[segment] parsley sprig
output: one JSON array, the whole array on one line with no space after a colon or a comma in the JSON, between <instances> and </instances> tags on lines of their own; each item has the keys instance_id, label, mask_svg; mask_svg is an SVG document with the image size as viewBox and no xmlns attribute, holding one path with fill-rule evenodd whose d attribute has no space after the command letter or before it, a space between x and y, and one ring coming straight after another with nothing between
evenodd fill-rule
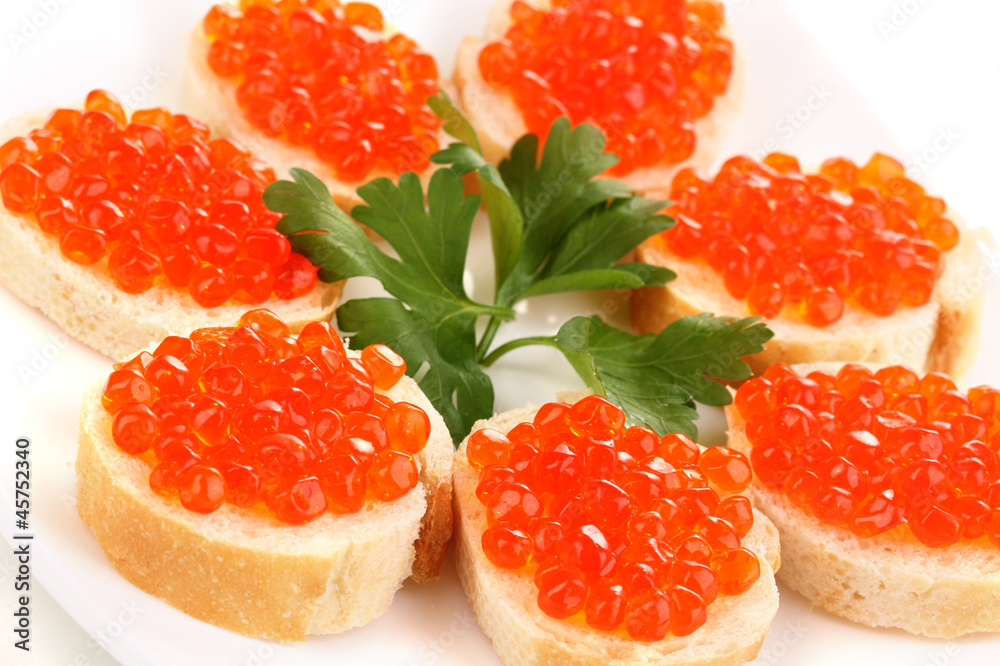
<instances>
[{"instance_id":1,"label":"parsley sprig","mask_svg":"<svg viewBox=\"0 0 1000 666\"><path fill-rule=\"evenodd\" d=\"M496 167L484 161L475 132L444 93L430 100L431 106L445 121L446 130L460 140L432 157L435 163L448 164L461 176L474 170L485 197L490 220L497 288L496 303L506 308L533 296L583 290L623 289L662 285L677 277L671 270L652 265L615 263L647 238L673 226L673 218L657 214L667 203L637 197L623 181L595 178L618 162L617 156L604 152L605 138L596 127L584 123L571 130L568 120L562 117L552 125L540 162L538 137L529 133L514 144L510 157ZM478 347L478 359L483 362L502 319L493 316Z\"/></svg>"},{"instance_id":2,"label":"parsley sprig","mask_svg":"<svg viewBox=\"0 0 1000 666\"><path fill-rule=\"evenodd\" d=\"M599 129L583 123L572 129L566 118L554 122L539 158L538 137L528 134L515 144L509 157L496 166L484 161L476 132L443 92L429 102L456 141L431 159L450 168L434 172L425 194L418 176L406 172L396 183L381 177L357 189L364 203L350 212L357 221L379 234L395 250L396 258L383 251L333 202L325 185L309 172L293 168L292 180L272 184L263 195L268 208L284 214L277 228L288 236L293 248L320 267L319 277L326 282L367 275L380 281L391 297L356 299L343 303L337 310L338 327L351 336L354 347L385 343L406 359L409 372L442 415L456 442L466 435L476 420L492 416L494 396L491 380L483 370L509 351L528 345L547 345L560 350L590 389L624 408L630 424L645 424L657 431L696 435L694 402L722 406L731 400L729 392L718 380L744 380L752 371L739 357L759 351L773 333L756 318L737 320L704 314L678 320L658 335L635 335L615 328L597 317L573 317L555 335L521 338L493 347L495 335L504 322L515 318L514 305L533 296L587 290L660 286L677 276L661 266L618 262L644 240L673 226L673 219L658 213L667 203L637 196L622 181L598 177L618 161L604 150L605 140ZM468 296L462 282L473 219L482 202L489 215L496 287L493 303L479 303ZM462 176L474 173L483 195L465 195ZM483 316L489 320L477 340L476 324Z\"/></svg>"}]
</instances>

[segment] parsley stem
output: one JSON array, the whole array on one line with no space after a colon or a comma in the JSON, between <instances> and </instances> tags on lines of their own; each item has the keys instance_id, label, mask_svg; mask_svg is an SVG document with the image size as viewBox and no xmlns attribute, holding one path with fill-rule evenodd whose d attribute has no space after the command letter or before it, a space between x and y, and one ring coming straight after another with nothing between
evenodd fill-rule
<instances>
[{"instance_id":1,"label":"parsley stem","mask_svg":"<svg viewBox=\"0 0 1000 666\"><path fill-rule=\"evenodd\" d=\"M497 316L491 316L482 338L477 347L477 360L481 363L483 362L499 328L502 322Z\"/></svg>"},{"instance_id":2,"label":"parsley stem","mask_svg":"<svg viewBox=\"0 0 1000 666\"><path fill-rule=\"evenodd\" d=\"M515 339L507 342L498 347L479 362L484 367L490 367L494 362L507 353L521 347L533 345L541 345L553 347L559 349L563 348L554 336L535 336Z\"/></svg>"}]
</instances>

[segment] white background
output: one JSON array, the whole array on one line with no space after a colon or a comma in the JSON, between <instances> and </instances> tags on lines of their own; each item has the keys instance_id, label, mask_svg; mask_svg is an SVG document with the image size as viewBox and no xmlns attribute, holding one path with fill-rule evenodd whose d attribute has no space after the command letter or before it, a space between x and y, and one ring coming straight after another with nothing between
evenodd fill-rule
<instances>
[{"instance_id":1,"label":"white background","mask_svg":"<svg viewBox=\"0 0 1000 666\"><path fill-rule=\"evenodd\" d=\"M995 35L1000 21L1000 3L983 0L784 0L808 36L858 90L887 129L885 144L903 147L897 156L920 171L921 182L942 195L972 224L989 226L1000 236L1000 215L997 211L1000 96L1000 44ZM0 4L0 120L38 106L62 104L80 98L92 87L108 87L139 106L179 100L182 39L212 2L147 0L3 0ZM0 663L63 665L109 664L116 663L37 585L32 600L34 631L30 657L10 648L13 561L5 546L0 558ZM465 0L461 13L445 12L439 20L456 23L434 50L448 57L463 33L477 30L478 23L468 23L468 17L484 14L477 0ZM963 652L961 643L927 642L925 654L913 666L976 663ZM440 5L430 0L391 0L382 4L397 9L392 19L404 29L429 7ZM774 0L735 0L729 4L734 25L750 16L756 6ZM17 429L17 396L3 395L4 429ZM807 663L790 652L785 660L777 652L765 653L763 663ZM16 374L15 359L1 351L0 374ZM775 109L775 128L763 128L775 135L785 108ZM0 349L6 350L7 333L0 322ZM46 7L53 16L43 22L35 18ZM988 328L982 343L993 339ZM1 460L10 460L5 448Z\"/></svg>"},{"instance_id":2,"label":"white background","mask_svg":"<svg viewBox=\"0 0 1000 666\"><path fill-rule=\"evenodd\" d=\"M915 162L920 157L924 167L919 180L941 194L970 221L1000 232L1000 208L997 201L1000 160L1000 40L996 31L1000 23L1000 3L989 0L785 0L804 26L871 106L905 150L899 159ZM958 137L944 153L935 150L934 143L937 136L949 133ZM758 0L737 0L733 5L738 18L738 7Z\"/></svg>"}]
</instances>

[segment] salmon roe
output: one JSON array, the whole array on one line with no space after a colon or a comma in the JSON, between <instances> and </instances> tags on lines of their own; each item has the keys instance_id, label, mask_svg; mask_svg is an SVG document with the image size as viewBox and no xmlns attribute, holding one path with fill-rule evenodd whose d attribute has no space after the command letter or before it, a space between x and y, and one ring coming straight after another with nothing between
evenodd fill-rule
<instances>
[{"instance_id":1,"label":"salmon roe","mask_svg":"<svg viewBox=\"0 0 1000 666\"><path fill-rule=\"evenodd\" d=\"M963 394L945 374L934 372L921 376L899 365L873 371L857 364L845 364L836 375L816 371L803 377L784 364L772 365L762 377L745 382L736 393L735 404L746 425L754 473L763 484L784 493L791 501L824 523L844 527L859 537L870 537L905 525L920 542L931 547L945 547L962 540L988 540L1000 548L1000 391L983 385Z\"/></svg>"},{"instance_id":2,"label":"salmon roe","mask_svg":"<svg viewBox=\"0 0 1000 666\"><path fill-rule=\"evenodd\" d=\"M113 416L111 435L119 448L150 463L149 487L163 496L178 496L183 507L198 513L214 513L225 501L242 508L268 511L284 523L301 524L314 520L325 512L343 514L359 512L368 500L390 502L411 492L419 480L416 458L432 434L429 416L420 406L393 400L379 391L391 390L402 374L365 360L367 347L359 359L349 357L340 338L327 322L308 323L296 338L272 312L261 308L244 314L236 327L198 329L189 337L167 336L152 353L144 352L114 367L102 396L103 407Z\"/></svg>"},{"instance_id":3,"label":"salmon roe","mask_svg":"<svg viewBox=\"0 0 1000 666\"><path fill-rule=\"evenodd\" d=\"M187 290L198 304L209 309L232 300L256 305L274 296L287 301L310 292L317 282L317 269L301 255L292 254L287 238L273 228L279 216L265 209L262 190L276 179L273 170L231 139L211 138L208 127L196 119L159 108L134 111L129 123L120 103L110 92L95 90L88 94L84 110L57 109L44 126L0 145L0 194L7 210L31 216L43 232L57 238L64 257L81 264L101 263L121 290L136 295L157 286Z\"/></svg>"},{"instance_id":4,"label":"salmon roe","mask_svg":"<svg viewBox=\"0 0 1000 666\"><path fill-rule=\"evenodd\" d=\"M669 634L687 636L707 621L707 608L718 595L737 595L749 589L760 577L760 564L755 554L740 544L753 525L752 504L743 494L751 479L751 464L741 452L721 447L704 450L683 434L660 436L644 426L626 427L623 411L600 396L588 396L573 404L543 404L532 421L519 424L506 433L484 428L471 434L466 445L466 459L479 473L476 495L486 510L487 524L481 542L485 555L496 567L530 574L538 591L537 602L541 610L554 618L575 618L595 629L619 633L639 641L659 641Z\"/></svg>"},{"instance_id":5,"label":"salmon roe","mask_svg":"<svg viewBox=\"0 0 1000 666\"><path fill-rule=\"evenodd\" d=\"M899 307L924 305L929 301L946 262L943 254L958 244L958 228L945 216L945 201L926 194L921 186L906 177L902 163L877 152L863 168L842 157L825 160L817 174L802 174L796 158L772 152L759 163L741 155L728 160L711 180L686 167L678 172L672 183L670 198L676 204L669 210L678 223L657 238L670 251L681 258L701 258L721 277L730 296L745 301L749 313L767 318L788 315L815 327L825 327L840 320L849 304L878 316L891 316Z\"/></svg>"},{"instance_id":6,"label":"salmon roe","mask_svg":"<svg viewBox=\"0 0 1000 666\"><path fill-rule=\"evenodd\" d=\"M488 84L508 90L519 107L529 130L544 138L556 117L567 116L573 123L590 122L599 126L608 137L608 150L621 158L613 172L625 173L640 167L678 163L692 156L696 142L694 122L712 110L714 98L726 92L733 66L732 42L719 34L725 16L721 3L711 0L554 0L546 11L518 0L510 8L512 24L502 39L486 44L477 59L481 75Z\"/></svg>"},{"instance_id":7,"label":"salmon roe","mask_svg":"<svg viewBox=\"0 0 1000 666\"><path fill-rule=\"evenodd\" d=\"M235 97L246 118L260 133L311 149L345 181L359 181L378 168L400 173L427 169L430 155L438 151L441 122L426 103L438 90L438 71L435 59L402 33L383 40L384 17L375 5L357 2L341 3L335 0L243 0L240 10L230 5L215 5L203 19L203 29L211 41L206 60L214 73L236 85Z\"/></svg>"}]
</instances>

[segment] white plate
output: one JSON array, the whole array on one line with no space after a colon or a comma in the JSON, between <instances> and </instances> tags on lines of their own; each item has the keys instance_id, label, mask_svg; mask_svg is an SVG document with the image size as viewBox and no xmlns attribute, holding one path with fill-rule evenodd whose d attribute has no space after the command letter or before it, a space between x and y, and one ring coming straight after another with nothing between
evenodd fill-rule
<instances>
[{"instance_id":1,"label":"white plate","mask_svg":"<svg viewBox=\"0 0 1000 666\"><path fill-rule=\"evenodd\" d=\"M13 440L25 434L32 439L34 576L87 632L102 635L101 642L122 664L317 664L361 662L383 664L500 664L487 638L480 632L450 564L442 580L428 585L405 584L388 613L365 627L337 636L313 638L299 645L276 645L245 638L193 619L131 586L111 568L93 537L76 516L74 500L77 415L83 386L109 372L109 360L65 337L53 323L0 288L0 310L4 315L1 344L9 365L0 382L4 403L17 409L0 423L3 452L0 462L0 532L11 542ZM0 98L0 114L5 117L34 106L75 100L92 87L105 86L133 99L179 107L183 38L211 3L195 1L117 5L111 1L83 0L63 6L10 60L18 66L5 68L5 82L24 94ZM808 165L835 153L865 160L874 149L898 150L886 128L818 50L779 0L733 3L732 22L750 69L744 113L735 125L723 155L781 150L795 153ZM872 630L810 608L798 595L782 589L781 606L757 663L967 665L993 662L1000 647L1000 636L988 635L952 641L922 639L897 631ZM462 34L480 31L489 2L385 1L390 19L432 51L446 72ZM550 399L556 391L581 385L566 363L553 351L528 349L507 356L490 371L497 387L497 410ZM553 332L571 315L603 312L622 325L626 302L623 294L603 293L584 296L539 299L527 304L519 322L502 329L501 338ZM486 229L481 219L474 232L470 279L477 297L489 298L491 270ZM1000 370L998 351L987 347L967 380L968 386L986 382ZM989 279L984 330L994 330L1000 321L1000 290ZM701 424L706 442L723 437L720 411L708 409ZM370 281L357 280L348 287L348 297L376 293ZM33 2L18 2L17 24L39 7ZM113 38L116 49L101 48Z\"/></svg>"}]
</instances>

